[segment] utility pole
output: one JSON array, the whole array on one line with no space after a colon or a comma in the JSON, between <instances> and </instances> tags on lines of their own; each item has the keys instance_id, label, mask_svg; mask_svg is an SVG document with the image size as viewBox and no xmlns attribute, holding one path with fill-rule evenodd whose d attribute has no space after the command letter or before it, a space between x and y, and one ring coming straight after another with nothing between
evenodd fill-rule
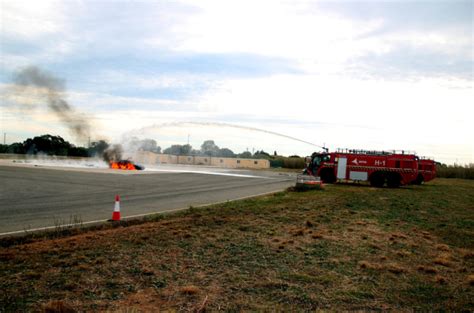
<instances>
[{"instance_id":1,"label":"utility pole","mask_svg":"<svg viewBox=\"0 0 474 313\"><path fill-rule=\"evenodd\" d=\"M6 132L4 132L4 137L3 144L6 145Z\"/></svg>"},{"instance_id":2,"label":"utility pole","mask_svg":"<svg viewBox=\"0 0 474 313\"><path fill-rule=\"evenodd\" d=\"M190 139L190 134L188 134L187 141L188 146L189 145Z\"/></svg>"}]
</instances>

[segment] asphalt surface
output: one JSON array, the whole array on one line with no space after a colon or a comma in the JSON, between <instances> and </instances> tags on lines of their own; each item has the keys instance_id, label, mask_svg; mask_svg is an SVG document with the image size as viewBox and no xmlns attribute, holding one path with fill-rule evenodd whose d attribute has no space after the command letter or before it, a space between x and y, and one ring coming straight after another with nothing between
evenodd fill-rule
<instances>
[{"instance_id":1,"label":"asphalt surface","mask_svg":"<svg viewBox=\"0 0 474 313\"><path fill-rule=\"evenodd\" d=\"M230 200L284 189L294 184L294 176L262 171L252 172L246 171L241 173L254 175L259 177L240 177L197 173L167 172L135 173L113 170L82 171L67 169L57 169L0 165L0 235L7 233L65 224L79 220L85 222L107 219L111 218L116 193L121 196L121 217L158 212Z\"/></svg>"}]
</instances>

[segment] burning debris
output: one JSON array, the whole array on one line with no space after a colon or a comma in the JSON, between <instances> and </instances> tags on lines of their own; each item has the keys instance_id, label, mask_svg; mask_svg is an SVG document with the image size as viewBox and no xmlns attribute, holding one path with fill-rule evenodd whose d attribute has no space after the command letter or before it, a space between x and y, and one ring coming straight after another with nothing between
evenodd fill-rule
<instances>
[{"instance_id":1,"label":"burning debris","mask_svg":"<svg viewBox=\"0 0 474 313\"><path fill-rule=\"evenodd\" d=\"M104 161L109 164L110 169L131 170L143 170L144 168L143 166L135 164L129 160L122 160L123 149L122 145L118 144L114 144L106 150L104 151L103 156Z\"/></svg>"},{"instance_id":2,"label":"burning debris","mask_svg":"<svg viewBox=\"0 0 474 313\"><path fill-rule=\"evenodd\" d=\"M143 166L132 163L130 160L122 160L118 161L113 161L109 163L111 169L130 170L144 170L144 168Z\"/></svg>"}]
</instances>

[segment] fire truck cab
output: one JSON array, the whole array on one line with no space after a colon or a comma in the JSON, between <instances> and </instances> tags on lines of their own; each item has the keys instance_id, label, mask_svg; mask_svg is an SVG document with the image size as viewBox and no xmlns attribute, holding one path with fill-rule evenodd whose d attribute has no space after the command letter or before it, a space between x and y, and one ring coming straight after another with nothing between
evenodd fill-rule
<instances>
[{"instance_id":1,"label":"fire truck cab","mask_svg":"<svg viewBox=\"0 0 474 313\"><path fill-rule=\"evenodd\" d=\"M372 186L379 187L386 185L389 187L397 187L411 183L416 180L418 173L418 157L414 154L402 152L369 151L359 150L350 150L347 149L329 153L327 152L314 153L308 161L304 174L318 176L326 183L333 183L337 181L368 181Z\"/></svg>"}]
</instances>

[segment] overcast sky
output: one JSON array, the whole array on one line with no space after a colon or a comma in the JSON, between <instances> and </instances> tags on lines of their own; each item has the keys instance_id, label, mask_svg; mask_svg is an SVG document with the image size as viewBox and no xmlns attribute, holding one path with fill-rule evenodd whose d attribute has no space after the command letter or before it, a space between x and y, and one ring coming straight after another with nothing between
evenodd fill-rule
<instances>
[{"instance_id":1,"label":"overcast sky","mask_svg":"<svg viewBox=\"0 0 474 313\"><path fill-rule=\"evenodd\" d=\"M0 0L1 20L0 82L2 93L0 128L7 136L7 143L46 133L56 134L74 142L74 138L52 113L38 102L35 110L25 110L9 92L16 71L33 65L65 81L67 92L63 95L77 110L91 119L94 127L92 139L104 138L119 141L122 135L130 133L153 138L163 147L189 141L196 148L206 139L214 139L218 145L240 152L246 149L291 154L308 155L318 147L265 133L223 126L224 123L276 132L330 148L389 149L412 150L442 162L474 163L473 18L473 1L148 1L117 1L107 0L85 1L14 1Z\"/></svg>"}]
</instances>

